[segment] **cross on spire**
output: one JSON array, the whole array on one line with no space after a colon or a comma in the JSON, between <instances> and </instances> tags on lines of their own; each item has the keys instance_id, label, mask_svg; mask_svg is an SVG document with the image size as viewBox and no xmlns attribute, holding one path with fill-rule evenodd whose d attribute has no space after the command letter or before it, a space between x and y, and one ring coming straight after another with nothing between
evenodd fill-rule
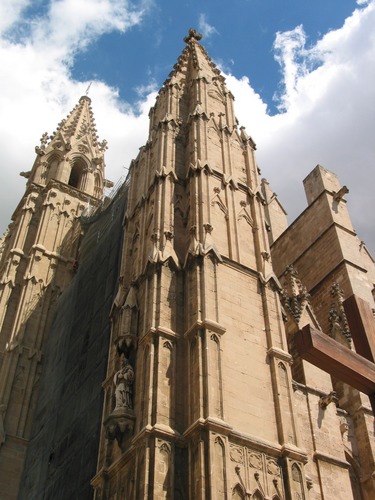
<instances>
[{"instance_id":1,"label":"cross on spire","mask_svg":"<svg viewBox=\"0 0 375 500\"><path fill-rule=\"evenodd\" d=\"M86 90L85 95L88 96L92 83L93 82L90 82Z\"/></svg>"},{"instance_id":2,"label":"cross on spire","mask_svg":"<svg viewBox=\"0 0 375 500\"><path fill-rule=\"evenodd\" d=\"M188 34L184 39L184 42L187 43L192 39L194 39L198 41L202 39L202 34L198 33L195 29L191 28L190 27Z\"/></svg>"}]
</instances>

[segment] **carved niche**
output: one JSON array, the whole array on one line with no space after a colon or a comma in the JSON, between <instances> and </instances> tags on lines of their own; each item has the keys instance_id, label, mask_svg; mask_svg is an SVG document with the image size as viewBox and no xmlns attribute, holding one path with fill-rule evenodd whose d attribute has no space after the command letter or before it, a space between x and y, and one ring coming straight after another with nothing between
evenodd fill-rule
<instances>
[{"instance_id":1,"label":"carved niche","mask_svg":"<svg viewBox=\"0 0 375 500\"><path fill-rule=\"evenodd\" d=\"M119 328L115 335L114 342L117 354L117 360L114 364L122 366L114 373L113 380L113 390L114 406L113 410L104 423L107 439L112 442L115 438L122 451L127 445L127 438L133 433L134 429L135 416L133 408L133 391L135 376L133 365L137 348L137 336L138 306L135 285L132 284L127 295L124 303L120 310L120 315Z\"/></svg>"}]
</instances>

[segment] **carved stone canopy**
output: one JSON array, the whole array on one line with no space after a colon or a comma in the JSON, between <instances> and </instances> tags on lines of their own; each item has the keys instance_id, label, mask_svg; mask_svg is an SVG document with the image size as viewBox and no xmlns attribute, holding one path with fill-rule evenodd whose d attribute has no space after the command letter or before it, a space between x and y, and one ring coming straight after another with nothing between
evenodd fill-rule
<instances>
[{"instance_id":1,"label":"carved stone canopy","mask_svg":"<svg viewBox=\"0 0 375 500\"><path fill-rule=\"evenodd\" d=\"M130 333L128 333L124 335L119 335L115 342L117 354L120 356L123 355L128 359L132 357L133 353L137 350L137 340L136 336Z\"/></svg>"},{"instance_id":2,"label":"carved stone canopy","mask_svg":"<svg viewBox=\"0 0 375 500\"><path fill-rule=\"evenodd\" d=\"M134 424L135 418L133 411L124 409L123 411L115 411L106 419L104 423L105 431L106 438L111 441L116 440L120 448L123 450L126 445L126 436L131 436L133 432L134 428Z\"/></svg>"}]
</instances>

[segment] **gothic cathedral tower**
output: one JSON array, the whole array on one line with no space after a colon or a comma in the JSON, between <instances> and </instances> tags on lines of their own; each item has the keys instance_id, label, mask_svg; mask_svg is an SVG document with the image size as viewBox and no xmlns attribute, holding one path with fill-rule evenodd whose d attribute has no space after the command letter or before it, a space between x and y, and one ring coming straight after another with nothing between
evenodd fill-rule
<instances>
[{"instance_id":1,"label":"gothic cathedral tower","mask_svg":"<svg viewBox=\"0 0 375 500\"><path fill-rule=\"evenodd\" d=\"M156 104L151 110L148 142L131 166L128 204L124 222L124 237L120 283L112 311L112 334L107 377L104 383L103 429L98 460L98 471L92 482L96 499L124 498L215 499L238 498L284 498L286 488L294 498L308 498L304 465L307 458L298 437L292 399L291 369L277 279L272 272L263 197L254 153L255 143L238 124L233 111L233 97L226 87L224 79L199 42L200 36L191 29L183 53L159 93Z\"/></svg>"},{"instance_id":2,"label":"gothic cathedral tower","mask_svg":"<svg viewBox=\"0 0 375 500\"><path fill-rule=\"evenodd\" d=\"M331 322L333 337L350 345L341 287L355 284L357 293L368 301L374 276L373 261L358 242L345 214L344 190L328 171L317 166L306 183L311 200L308 209L287 229L284 211L266 181L261 181L255 157L255 144L234 116L234 99L222 75L199 42L201 36L191 29L185 40L186 45L151 109L148 141L131 164L127 180L109 204L94 213L103 195L105 141L98 143L89 98L85 95L50 139L43 135L23 196L3 246L0 268L0 494L5 491L9 499L22 498L73 498L103 500L173 499L178 500L303 500L375 498L373 416L364 395L352 394L352 379L342 378L343 370L332 371L335 387L323 363L307 362L298 349L298 336L305 326L323 336L320 326ZM375 388L375 366L370 359L365 382ZM335 304L329 310L329 280L335 275ZM346 349L341 366L355 354ZM337 341L332 350L331 361L338 353ZM301 275L310 281L308 291Z\"/></svg>"},{"instance_id":3,"label":"gothic cathedral tower","mask_svg":"<svg viewBox=\"0 0 375 500\"><path fill-rule=\"evenodd\" d=\"M77 105L65 120L61 121L55 133L49 138L46 132L42 137L40 146L36 147L36 159L30 172L22 173L28 180L25 193L13 216L11 225L4 243L1 263L0 314L0 354L0 417L3 434L0 438L0 491L6 491L11 498L16 495L31 429L43 359L43 348L54 311L53 304L73 277L77 264L77 252L80 235L79 217L86 208L96 206L102 197L104 184L104 153L106 141L99 145L89 98L83 95Z\"/></svg>"}]
</instances>

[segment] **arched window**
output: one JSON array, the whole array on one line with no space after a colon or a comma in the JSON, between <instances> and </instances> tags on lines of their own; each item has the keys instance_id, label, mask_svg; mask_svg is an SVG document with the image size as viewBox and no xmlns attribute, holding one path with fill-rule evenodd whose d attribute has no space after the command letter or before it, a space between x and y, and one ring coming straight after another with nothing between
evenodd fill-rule
<instances>
[{"instance_id":1,"label":"arched window","mask_svg":"<svg viewBox=\"0 0 375 500\"><path fill-rule=\"evenodd\" d=\"M78 189L82 186L79 185L81 184L82 174L85 167L84 163L80 161L75 161L72 166L68 183L71 186Z\"/></svg>"},{"instance_id":2,"label":"arched window","mask_svg":"<svg viewBox=\"0 0 375 500\"><path fill-rule=\"evenodd\" d=\"M95 175L94 195L96 198L100 198L102 194L101 181L99 175Z\"/></svg>"},{"instance_id":3,"label":"arched window","mask_svg":"<svg viewBox=\"0 0 375 500\"><path fill-rule=\"evenodd\" d=\"M245 498L245 494L242 487L241 486L237 484L233 490L232 495L232 500L244 500Z\"/></svg>"},{"instance_id":4,"label":"arched window","mask_svg":"<svg viewBox=\"0 0 375 500\"><path fill-rule=\"evenodd\" d=\"M49 179L56 179L58 175L58 169L60 162L60 158L58 155L54 154L49 157L48 161L47 172L45 173L45 177Z\"/></svg>"}]
</instances>

